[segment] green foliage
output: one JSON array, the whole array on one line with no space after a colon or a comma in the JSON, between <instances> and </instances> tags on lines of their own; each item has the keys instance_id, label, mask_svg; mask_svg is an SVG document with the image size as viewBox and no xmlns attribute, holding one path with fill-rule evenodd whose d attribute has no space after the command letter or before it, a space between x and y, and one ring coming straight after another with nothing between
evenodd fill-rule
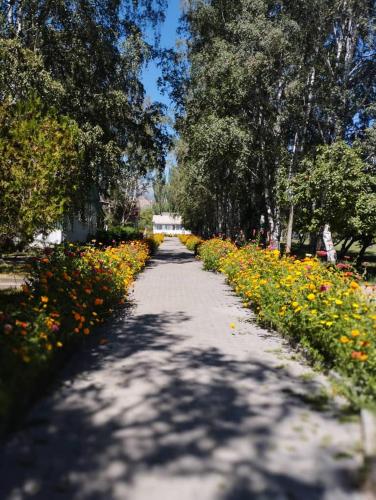
<instances>
[{"instance_id":1,"label":"green foliage","mask_svg":"<svg viewBox=\"0 0 376 500\"><path fill-rule=\"evenodd\" d=\"M287 187L296 173L308 171L311 167L309 160L316 157L318 146L346 140L350 145L356 139L365 141L364 130L371 124L374 110L375 89L368 76L375 70L370 57L374 50L372 26L373 6L371 1L351 0L345 4L339 0L304 2L253 0L187 1L183 25L189 39L180 52L172 55L168 84L181 110L177 123L181 139L177 149L179 174L176 178L176 189L179 193L178 210L183 216L184 222L196 232L206 235L221 232L232 237L241 226L248 236L256 229L266 230L278 239L287 220L292 199ZM312 223L296 209L297 226ZM367 155L372 155L372 141L369 135ZM346 150L349 162L354 161ZM335 193L326 195L334 200ZM180 56L182 63L177 69Z\"/></svg>"},{"instance_id":2,"label":"green foliage","mask_svg":"<svg viewBox=\"0 0 376 500\"><path fill-rule=\"evenodd\" d=\"M318 149L318 155L313 159L305 159L302 166L303 172L296 175L291 184L294 204L295 202L299 215L297 226L305 232L319 231L328 222L338 239L345 239L360 240L365 248L371 244L376 235L376 177L361 158L361 150L351 147L342 141L338 141L330 146L324 146Z\"/></svg>"},{"instance_id":3,"label":"green foliage","mask_svg":"<svg viewBox=\"0 0 376 500\"><path fill-rule=\"evenodd\" d=\"M78 207L84 190L84 180L81 176L81 160L78 144L79 131L76 123L67 117L57 116L53 110L45 110L39 99L30 99L13 106L6 104L0 106L0 239L15 237L23 239L30 239L38 232L46 232L55 227L66 213Z\"/></svg>"},{"instance_id":4,"label":"green foliage","mask_svg":"<svg viewBox=\"0 0 376 500\"><path fill-rule=\"evenodd\" d=\"M131 226L120 226L118 227L111 227L106 230L100 230L94 235L93 239L93 243L97 244L106 245L111 245L122 242L126 242L135 240L142 239L142 232L138 229Z\"/></svg>"},{"instance_id":5,"label":"green foliage","mask_svg":"<svg viewBox=\"0 0 376 500\"><path fill-rule=\"evenodd\" d=\"M221 259L225 257L232 252L236 251L236 246L229 241L225 241L221 239L215 238L206 241L201 244L199 251L199 255L203 262L204 268L206 270L215 271L219 271Z\"/></svg>"},{"instance_id":6,"label":"green foliage","mask_svg":"<svg viewBox=\"0 0 376 500\"><path fill-rule=\"evenodd\" d=\"M156 54L153 44L146 42L146 30L149 41L151 31L163 17L163 10L166 4L165 0L122 0L118 2L111 0L94 0L90 2L59 0L40 2L26 0L22 2L0 2L0 103L14 103L28 99L30 95L38 95L47 107L54 107L59 115L68 116L76 122L79 128L79 149L81 157L80 169L82 178L86 177L87 183L106 199L119 192L123 193L124 179L138 178L155 169L163 170L169 141L165 126L163 105L147 102L144 98L144 90L141 80L142 66ZM84 205L86 191L82 193L82 205ZM126 222L120 217L120 224Z\"/></svg>"},{"instance_id":7,"label":"green foliage","mask_svg":"<svg viewBox=\"0 0 376 500\"><path fill-rule=\"evenodd\" d=\"M150 231L152 230L153 225L152 221L153 217L153 208L151 207L146 207L141 210L140 215L138 221L138 225L140 229L141 230L146 229L145 228Z\"/></svg>"}]
</instances>

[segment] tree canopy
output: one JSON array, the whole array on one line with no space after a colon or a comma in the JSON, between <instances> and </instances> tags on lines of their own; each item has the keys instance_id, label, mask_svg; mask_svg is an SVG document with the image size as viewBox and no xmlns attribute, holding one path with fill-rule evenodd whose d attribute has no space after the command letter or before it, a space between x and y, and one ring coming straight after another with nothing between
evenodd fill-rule
<instances>
[{"instance_id":1,"label":"tree canopy","mask_svg":"<svg viewBox=\"0 0 376 500\"><path fill-rule=\"evenodd\" d=\"M12 117L14 113L11 108L36 96L43 109L55 109L54 114L74 121L78 129L78 145L80 161L79 173L83 182L107 198L125 176L135 175L140 176L153 169L163 170L169 139L164 124L164 109L162 105L146 101L140 74L145 63L156 55L156 45L146 41L145 27L154 27L163 19L166 0L117 0L71 1L61 0L43 1L22 0L16 1L0 1L0 102ZM74 199L65 201L67 206L74 207ZM41 110L35 109L36 121Z\"/></svg>"},{"instance_id":2,"label":"tree canopy","mask_svg":"<svg viewBox=\"0 0 376 500\"><path fill-rule=\"evenodd\" d=\"M320 223L334 220L344 199L334 201L338 193L328 193L341 183L340 174L345 176L345 185L353 190L347 207L354 222L358 216L353 211L357 186L349 179L366 170L362 164L365 155L347 150L356 142L362 143L368 139L368 154L372 156L372 124L375 117L375 91L376 61L373 0L319 0L297 2L289 0L188 0L182 22L187 41L181 52L172 55L164 67L167 81L178 108L177 124L181 139L178 151L181 191L179 207L188 226L203 234L221 232L231 236L241 227L249 234L257 230L268 231L270 241L278 244L288 228L288 221L302 227L307 211L317 215L314 199L306 200L311 207L294 207L291 184L294 178L310 178L313 165L318 176L319 164L325 169L327 199L331 210L338 201L337 210L329 214L327 205ZM368 192L363 199L367 204L373 188L370 180ZM349 161L355 171L347 171L344 162ZM337 159L342 162L336 171ZM339 158L344 150L345 158Z\"/></svg>"}]
</instances>

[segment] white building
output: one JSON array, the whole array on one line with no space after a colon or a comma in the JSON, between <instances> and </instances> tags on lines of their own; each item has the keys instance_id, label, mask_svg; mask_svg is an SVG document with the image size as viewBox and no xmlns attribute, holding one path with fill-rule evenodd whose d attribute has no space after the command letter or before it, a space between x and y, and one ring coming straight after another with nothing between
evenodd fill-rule
<instances>
[{"instance_id":1,"label":"white building","mask_svg":"<svg viewBox=\"0 0 376 500\"><path fill-rule=\"evenodd\" d=\"M160 215L153 215L153 233L160 233L173 235L184 234L190 234L190 231L185 229L182 225L182 217L178 215L165 212Z\"/></svg>"},{"instance_id":2,"label":"white building","mask_svg":"<svg viewBox=\"0 0 376 500\"><path fill-rule=\"evenodd\" d=\"M49 246L55 244L60 244L65 241L72 242L81 243L85 242L90 235L94 236L97 230L98 220L98 205L91 203L86 206L85 220L80 215L76 215L71 219L66 217L63 223L57 225L56 229L47 234L37 234L30 246L39 247Z\"/></svg>"}]
</instances>

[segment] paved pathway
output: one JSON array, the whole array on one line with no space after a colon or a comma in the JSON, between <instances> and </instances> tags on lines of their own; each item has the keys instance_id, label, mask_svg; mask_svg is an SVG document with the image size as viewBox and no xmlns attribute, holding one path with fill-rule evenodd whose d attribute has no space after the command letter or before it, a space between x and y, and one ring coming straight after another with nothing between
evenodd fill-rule
<instances>
[{"instance_id":1,"label":"paved pathway","mask_svg":"<svg viewBox=\"0 0 376 500\"><path fill-rule=\"evenodd\" d=\"M0 454L0 499L167 500L259 500L361 499L354 489L361 460L359 454L360 432L358 422L343 422L336 417L334 408L319 408L326 400L319 395L326 383L301 362L292 360L293 354L276 335L259 328L249 321L250 312L244 309L220 276L202 271L200 263L174 239L167 239L157 256L137 281L133 296L134 308L112 326L104 328L72 361L52 394L38 404L30 415L23 431L14 436Z\"/></svg>"}]
</instances>

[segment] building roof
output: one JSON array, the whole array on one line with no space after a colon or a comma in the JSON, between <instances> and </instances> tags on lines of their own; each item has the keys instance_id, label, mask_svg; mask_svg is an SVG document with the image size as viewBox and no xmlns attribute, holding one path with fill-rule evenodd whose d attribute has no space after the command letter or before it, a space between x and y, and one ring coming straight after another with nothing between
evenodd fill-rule
<instances>
[{"instance_id":1,"label":"building roof","mask_svg":"<svg viewBox=\"0 0 376 500\"><path fill-rule=\"evenodd\" d=\"M182 217L176 214L173 214L164 212L160 215L153 215L153 223L156 224L181 225L182 223Z\"/></svg>"}]
</instances>

